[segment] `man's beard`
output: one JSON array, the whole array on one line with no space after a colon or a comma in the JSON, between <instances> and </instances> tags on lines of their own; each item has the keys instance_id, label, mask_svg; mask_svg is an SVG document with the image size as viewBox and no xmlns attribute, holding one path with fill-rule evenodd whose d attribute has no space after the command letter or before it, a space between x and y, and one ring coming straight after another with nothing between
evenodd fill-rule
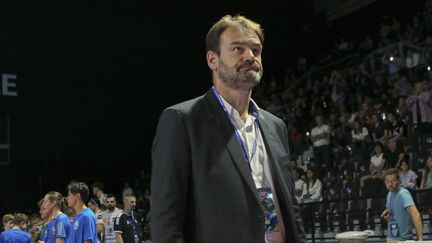
<instances>
[{"instance_id":1,"label":"man's beard","mask_svg":"<svg viewBox=\"0 0 432 243\"><path fill-rule=\"evenodd\" d=\"M107 208L109 211L113 211L115 207L116 206L108 205Z\"/></svg>"},{"instance_id":2,"label":"man's beard","mask_svg":"<svg viewBox=\"0 0 432 243\"><path fill-rule=\"evenodd\" d=\"M255 63L250 63L250 61L246 61L236 66L235 70L231 70L223 61L219 59L219 64L218 75L220 80L227 85L234 88L252 89L254 87L259 83L263 73L263 69L259 64Z\"/></svg>"}]
</instances>

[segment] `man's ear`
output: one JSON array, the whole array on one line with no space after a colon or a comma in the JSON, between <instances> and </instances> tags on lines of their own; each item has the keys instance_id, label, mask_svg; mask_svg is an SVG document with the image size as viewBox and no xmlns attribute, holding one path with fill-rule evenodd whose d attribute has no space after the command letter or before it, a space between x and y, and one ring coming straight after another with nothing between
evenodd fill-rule
<instances>
[{"instance_id":1,"label":"man's ear","mask_svg":"<svg viewBox=\"0 0 432 243\"><path fill-rule=\"evenodd\" d=\"M212 51L208 51L206 56L207 62L207 63L209 67L212 71L217 71L218 65L218 55Z\"/></svg>"}]
</instances>

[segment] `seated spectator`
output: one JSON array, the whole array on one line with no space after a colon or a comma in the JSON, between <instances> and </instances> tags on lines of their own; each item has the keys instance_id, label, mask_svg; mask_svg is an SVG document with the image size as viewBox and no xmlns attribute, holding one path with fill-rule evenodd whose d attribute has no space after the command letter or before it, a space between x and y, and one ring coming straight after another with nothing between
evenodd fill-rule
<instances>
[{"instance_id":1,"label":"seated spectator","mask_svg":"<svg viewBox=\"0 0 432 243\"><path fill-rule=\"evenodd\" d=\"M387 145L384 158L385 157L386 159L387 167L392 168L396 168L400 167L401 162L404 158L405 160L405 155L403 151L398 145L396 139L397 138L392 138L387 141Z\"/></svg>"},{"instance_id":2,"label":"seated spectator","mask_svg":"<svg viewBox=\"0 0 432 243\"><path fill-rule=\"evenodd\" d=\"M399 174L400 174L400 178L401 186L407 189L413 190L417 188L417 179L418 177L416 173L410 169L409 164L406 160L402 160L401 163L400 168L401 170Z\"/></svg>"},{"instance_id":3,"label":"seated spectator","mask_svg":"<svg viewBox=\"0 0 432 243\"><path fill-rule=\"evenodd\" d=\"M432 156L429 156L427 160L425 171L424 171L420 185L420 189L428 189L432 188Z\"/></svg>"},{"instance_id":4,"label":"seated spectator","mask_svg":"<svg viewBox=\"0 0 432 243\"><path fill-rule=\"evenodd\" d=\"M360 182L361 189L360 193L362 197L371 198L378 197L384 193L385 189L383 181L383 172L382 172L385 167L386 163L383 153L383 145L380 143L376 143L374 147L374 151L370 161L368 174L361 177Z\"/></svg>"},{"instance_id":5,"label":"seated spectator","mask_svg":"<svg viewBox=\"0 0 432 243\"><path fill-rule=\"evenodd\" d=\"M403 123L399 122L396 116L393 112L388 112L387 115L388 122L387 123L387 127L389 134L390 137L394 137L398 139L399 139L405 136Z\"/></svg>"},{"instance_id":6,"label":"seated spectator","mask_svg":"<svg viewBox=\"0 0 432 243\"><path fill-rule=\"evenodd\" d=\"M379 142L384 144L387 139L389 136L389 134L387 128L384 127L380 120L377 113L376 115L376 113L371 116L371 121L370 125L369 130L371 133L372 139L374 143Z\"/></svg>"},{"instance_id":7,"label":"seated spectator","mask_svg":"<svg viewBox=\"0 0 432 243\"><path fill-rule=\"evenodd\" d=\"M300 203L303 190L305 183L301 178L300 175L300 169L294 169L292 170L292 174L295 184L295 196L298 202Z\"/></svg>"},{"instance_id":8,"label":"seated spectator","mask_svg":"<svg viewBox=\"0 0 432 243\"><path fill-rule=\"evenodd\" d=\"M307 172L307 179L305 184L304 185L302 195L301 202L306 203L321 201L322 201L322 182L317 178L314 170L312 169L308 169Z\"/></svg>"},{"instance_id":9,"label":"seated spectator","mask_svg":"<svg viewBox=\"0 0 432 243\"><path fill-rule=\"evenodd\" d=\"M370 143L370 139L368 130L364 124L359 120L361 119L355 119L352 130L351 129L352 143L354 148L367 148Z\"/></svg>"},{"instance_id":10,"label":"seated spectator","mask_svg":"<svg viewBox=\"0 0 432 243\"><path fill-rule=\"evenodd\" d=\"M376 143L374 147L373 154L370 160L369 170L369 174L362 177L360 179L364 181L370 179L381 179L383 178L382 171L385 165L386 161L384 157L384 149L382 144L380 143Z\"/></svg>"}]
</instances>

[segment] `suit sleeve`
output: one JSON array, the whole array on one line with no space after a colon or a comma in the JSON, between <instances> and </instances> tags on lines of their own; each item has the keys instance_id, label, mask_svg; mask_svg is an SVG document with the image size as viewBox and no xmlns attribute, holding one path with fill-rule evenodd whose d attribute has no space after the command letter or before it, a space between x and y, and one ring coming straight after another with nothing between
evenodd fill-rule
<instances>
[{"instance_id":1,"label":"suit sleeve","mask_svg":"<svg viewBox=\"0 0 432 243\"><path fill-rule=\"evenodd\" d=\"M186 213L190 167L191 161L189 141L185 124L180 112L172 109L167 109L162 114L159 121L152 149L152 169L151 190L152 194L151 223L151 228L152 240L154 243L165 242L185 242L183 231Z\"/></svg>"}]
</instances>

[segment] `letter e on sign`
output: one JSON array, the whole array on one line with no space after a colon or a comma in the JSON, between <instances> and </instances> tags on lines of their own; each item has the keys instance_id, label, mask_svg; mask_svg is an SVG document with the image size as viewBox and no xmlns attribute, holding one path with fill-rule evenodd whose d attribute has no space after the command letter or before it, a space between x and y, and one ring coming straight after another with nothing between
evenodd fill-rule
<instances>
[{"instance_id":1,"label":"letter e on sign","mask_svg":"<svg viewBox=\"0 0 432 243\"><path fill-rule=\"evenodd\" d=\"M5 96L17 96L17 91L13 88L16 88L16 83L12 81L17 79L17 76L13 74L2 74L2 94Z\"/></svg>"}]
</instances>

